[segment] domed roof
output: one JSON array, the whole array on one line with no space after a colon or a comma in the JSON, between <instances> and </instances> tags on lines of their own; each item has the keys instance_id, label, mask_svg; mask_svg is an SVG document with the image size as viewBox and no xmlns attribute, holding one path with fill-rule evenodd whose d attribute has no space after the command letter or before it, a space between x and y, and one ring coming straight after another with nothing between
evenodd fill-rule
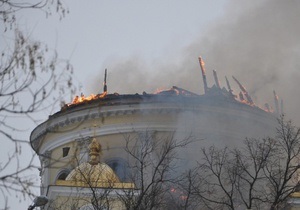
<instances>
[{"instance_id":1,"label":"domed roof","mask_svg":"<svg viewBox=\"0 0 300 210\"><path fill-rule=\"evenodd\" d=\"M89 154L90 158L89 163L83 163L71 171L71 173L67 176L66 180L71 181L82 182L86 184L109 183L113 183L120 182L117 176L114 172L108 165L104 163L100 163L99 159L101 152L101 146L97 141L94 137L89 147Z\"/></svg>"},{"instance_id":2,"label":"domed roof","mask_svg":"<svg viewBox=\"0 0 300 210\"><path fill-rule=\"evenodd\" d=\"M99 163L96 165L92 165L89 163L82 163L77 167L73 170L71 172L67 177L66 180L79 182L83 182L88 184L101 182L102 183L112 183L119 182L119 180L117 176L114 172L107 164L103 163Z\"/></svg>"}]
</instances>

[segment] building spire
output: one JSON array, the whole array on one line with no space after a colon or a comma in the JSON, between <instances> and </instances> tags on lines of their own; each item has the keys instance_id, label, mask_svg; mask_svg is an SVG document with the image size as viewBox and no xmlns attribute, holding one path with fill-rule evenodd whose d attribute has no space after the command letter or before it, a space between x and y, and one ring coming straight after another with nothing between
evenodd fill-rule
<instances>
[{"instance_id":1,"label":"building spire","mask_svg":"<svg viewBox=\"0 0 300 210\"><path fill-rule=\"evenodd\" d=\"M107 75L107 69L105 69L104 80L103 87L103 91L104 93L107 92L107 85L106 81Z\"/></svg>"}]
</instances>

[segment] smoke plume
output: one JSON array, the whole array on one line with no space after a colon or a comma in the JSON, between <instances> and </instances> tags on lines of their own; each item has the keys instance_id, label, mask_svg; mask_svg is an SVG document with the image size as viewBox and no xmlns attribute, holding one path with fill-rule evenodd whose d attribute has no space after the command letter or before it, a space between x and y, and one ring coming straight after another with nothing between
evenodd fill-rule
<instances>
[{"instance_id":1,"label":"smoke plume","mask_svg":"<svg viewBox=\"0 0 300 210\"><path fill-rule=\"evenodd\" d=\"M175 57L167 56L158 61L149 64L138 56L121 59L110 59L104 65L109 68L108 88L109 92L130 93L152 92L157 88L163 87L168 88L174 85L199 93L203 93L203 84L197 57L201 54L206 64L208 86L214 85L213 74L213 68L217 71L221 86L226 86L224 76L228 77L236 95L240 90L231 78L233 74L246 88L257 104L262 105L267 102L274 108L273 89L284 102L284 110L290 118L298 124L300 123L300 113L298 109L300 98L298 93L300 77L300 43L299 39L300 35L299 19L300 1L296 0L258 0L250 1L230 0L223 16L209 26L201 35ZM103 79L103 74L97 78L97 84ZM99 92L99 84L91 91Z\"/></svg>"}]
</instances>

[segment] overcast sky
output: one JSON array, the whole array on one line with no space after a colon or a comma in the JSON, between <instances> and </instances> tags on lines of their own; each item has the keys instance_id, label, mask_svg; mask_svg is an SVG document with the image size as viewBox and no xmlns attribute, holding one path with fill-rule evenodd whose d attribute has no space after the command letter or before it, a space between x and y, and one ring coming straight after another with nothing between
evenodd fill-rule
<instances>
[{"instance_id":1,"label":"overcast sky","mask_svg":"<svg viewBox=\"0 0 300 210\"><path fill-rule=\"evenodd\" d=\"M299 118L298 112L299 93L297 96L298 82L300 78L298 57L300 49L298 38L300 34L298 23L300 11L299 0L290 0L283 2L279 0L267 0L243 1L235 0L201 1L197 0L179 1L168 0L164 1L126 1L112 0L110 1L63 1L70 12L60 21L57 15L46 18L42 12L25 11L20 14L21 19L19 23L20 27L37 40L47 43L49 47L56 50L61 58L70 60L74 67L75 73L75 79L82 87L78 94L82 92L86 95L102 92L104 68L108 68L108 92L129 93L153 92L158 88L169 88L175 85L199 93L203 93L203 86L197 57L201 55L205 61L207 70L208 84L213 85L212 69L216 69L219 75L221 85L225 86L224 76L227 76L238 94L239 89L231 78L233 74L248 90L258 105L263 106L266 102L273 106L273 90L275 90L284 101L285 110L290 116ZM298 118L293 120L300 122Z\"/></svg>"},{"instance_id":2,"label":"overcast sky","mask_svg":"<svg viewBox=\"0 0 300 210\"><path fill-rule=\"evenodd\" d=\"M273 102L273 90L275 90L284 101L285 110L290 118L300 124L300 114L298 110L300 99L299 89L300 71L300 28L299 24L300 14L300 0L254 0L250 1L232 0L209 1L205 0L188 0L184 1L170 0L159 1L133 0L82 1L76 0L64 0L65 6L71 11L61 21L57 15L46 18L43 12L24 11L20 13L19 27L34 39L46 43L52 49L56 49L60 58L69 59L74 67L75 79L82 87L78 94L82 92L86 95L102 92L102 88L104 69L108 68L108 92L131 93L153 92L158 88L169 88L175 85L199 93L203 93L203 85L197 56L201 55L206 63L208 82L209 86L213 85L212 69L216 69L222 86L225 86L224 76L228 77L234 89L238 92L238 88L231 79L232 75L236 76L246 87L258 105L262 105L267 102L274 107ZM5 45L9 32L2 33L1 50Z\"/></svg>"},{"instance_id":3,"label":"overcast sky","mask_svg":"<svg viewBox=\"0 0 300 210\"><path fill-rule=\"evenodd\" d=\"M125 1L114 0L110 1L90 1L83 3L80 1L65 1L66 6L70 12L66 17L59 21L57 16L53 16L48 18L42 18L43 14L38 12L34 13L31 11L21 13L22 21L18 24L33 38L45 42L50 47L57 50L61 58L70 59L75 69L76 77L83 87L83 91L87 94L95 89L91 85L95 76L103 75L104 69L108 67L110 80L114 81L115 73L113 67L119 62L132 59L137 60L148 67L138 69L141 72L151 69L157 71L154 64L158 62L175 63L170 59L181 54L182 48L186 46L201 35L205 33L206 29L219 17L223 14L226 1L200 1L196 0L186 1ZM122 93L121 87L115 88L110 84L111 89ZM122 76L124 79L132 77L124 72ZM129 90L143 91L143 89L133 87ZM159 88L155 83L152 89ZM101 86L103 78L98 82ZM196 56L193 60L198 61Z\"/></svg>"}]
</instances>

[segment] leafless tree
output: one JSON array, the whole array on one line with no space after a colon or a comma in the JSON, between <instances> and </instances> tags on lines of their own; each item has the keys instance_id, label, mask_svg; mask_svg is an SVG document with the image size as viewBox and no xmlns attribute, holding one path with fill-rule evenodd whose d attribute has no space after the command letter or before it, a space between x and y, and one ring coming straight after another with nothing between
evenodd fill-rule
<instances>
[{"instance_id":1,"label":"leafless tree","mask_svg":"<svg viewBox=\"0 0 300 210\"><path fill-rule=\"evenodd\" d=\"M85 198L84 203L91 203L90 208L95 210L106 209L111 209L111 198L119 200L127 210L158 209L171 209L171 206L178 209L192 209L189 200L189 194L190 190L185 185L189 180L187 175L177 171L178 150L182 150L195 139L191 136L179 140L174 137L175 133L162 135L158 135L154 132L149 132L138 132L124 135L125 144L124 151L125 156L128 156L128 173L125 182L133 184L134 188L117 188L113 187L113 183L108 183L109 185L106 189L94 183L90 183L89 176L86 170L79 172L86 178L84 182L86 183L85 188L89 188L89 197L79 196L76 202Z\"/></svg>"},{"instance_id":2,"label":"leafless tree","mask_svg":"<svg viewBox=\"0 0 300 210\"><path fill-rule=\"evenodd\" d=\"M201 199L208 209L239 209L240 207L249 209L253 208L258 209L270 209L272 210L285 208L287 199L295 190L298 185L299 174L299 159L300 147L299 129L292 125L291 121L285 121L283 115L278 121L278 125L275 138L270 137L262 139L245 139L243 147L232 149L227 148L219 149L213 146L208 149L203 148L202 152L204 157L198 168L197 178L192 185L193 193L197 195Z\"/></svg>"},{"instance_id":3,"label":"leafless tree","mask_svg":"<svg viewBox=\"0 0 300 210\"><path fill-rule=\"evenodd\" d=\"M118 178L107 165L101 162L99 156L101 156L101 147L99 143L99 149L97 148L92 152L87 149L88 148L83 147L81 152L79 145L75 150L68 164L75 166L65 179L60 179L56 181L65 183L67 187L72 186L73 190L72 189L69 194L58 195L58 199L51 199L47 205L47 209L55 210L70 209L76 209L103 210L107 210L112 209L111 202L113 196L112 195L116 196L114 185L115 182L118 182ZM61 161L58 159L51 159L52 163L47 165L46 167L51 168L56 168L55 164ZM79 154L85 154L90 156L89 161L84 157ZM86 147L90 142L91 138L86 138ZM65 186L56 182L57 186L63 187ZM93 161L92 160L91 155L95 155ZM97 141L94 138L93 141Z\"/></svg>"},{"instance_id":4,"label":"leafless tree","mask_svg":"<svg viewBox=\"0 0 300 210\"><path fill-rule=\"evenodd\" d=\"M69 196L63 195L65 199L59 200L55 199L50 201L51 202L47 205L47 209L55 210L72 209L78 209L85 205L87 206L86 209L95 210L108 210L113 208L112 201L115 195L114 183L112 182L103 183L103 180L101 180L101 171L98 175L98 179L90 179L90 176L93 176L94 174L93 168L83 171L77 167L78 171L82 176L83 179L76 183L80 185L77 188L77 192L70 194Z\"/></svg>"},{"instance_id":5,"label":"leafless tree","mask_svg":"<svg viewBox=\"0 0 300 210\"><path fill-rule=\"evenodd\" d=\"M34 167L33 162L33 157L26 163L20 162L23 146L28 146L28 140L22 137L27 124L38 123L37 114L47 110L50 113L58 102L63 100L65 96L71 94L74 90L74 86L72 82L72 75L73 73L72 66L66 61L58 59L56 53L50 50L44 45L38 42L30 40L20 32L16 31L14 47L11 49L3 51L1 55L0 68L0 99L1 103L0 108L0 134L6 145L12 145L6 148L14 146L15 150L13 153L8 153L7 159L2 159L0 167L0 189L3 195L7 195L5 191L11 190L20 192L30 194L28 185L33 185L33 180L20 176L21 172L29 171ZM19 124L15 125L18 120Z\"/></svg>"},{"instance_id":6,"label":"leafless tree","mask_svg":"<svg viewBox=\"0 0 300 210\"><path fill-rule=\"evenodd\" d=\"M28 141L25 135L30 125L34 125L40 121L37 117L39 113L50 113L58 104L64 100L67 95L72 94L75 90L75 86L72 79L73 75L73 70L71 65L67 60L59 59L56 51L48 48L45 44L33 40L17 29L13 24L18 21L15 14L22 9L37 9L42 10L49 14L55 4L58 13L65 13L63 6L59 0L55 1L50 0L35 2L27 1L0 0L0 21L6 25L9 24L14 32L14 37L9 38L12 40L2 51L0 57L0 132L1 139L7 150L7 158L1 158L0 165L0 191L5 202L0 208L8 208L8 197L16 194L24 197L33 195L31 188L37 182L36 177L31 175L31 170L38 168L34 163L34 152L24 158L24 150L30 153Z\"/></svg>"},{"instance_id":7,"label":"leafless tree","mask_svg":"<svg viewBox=\"0 0 300 210\"><path fill-rule=\"evenodd\" d=\"M177 210L202 209L206 206L203 203L197 196L194 192L195 192L194 188L197 181L197 172L198 174L197 168L192 168L182 173L180 177L176 178L175 183L173 183L173 186L170 191L168 199L167 208L165 209L173 210Z\"/></svg>"},{"instance_id":8,"label":"leafless tree","mask_svg":"<svg viewBox=\"0 0 300 210\"><path fill-rule=\"evenodd\" d=\"M268 181L267 186L269 192L266 196L267 201L271 203L271 210L279 209L283 208L287 199L295 190L298 186L300 163L300 129L294 126L291 121L286 121L283 115L278 120L279 125L276 130L276 135L275 139L276 144L276 148L274 151L275 154L269 160L264 168L264 173L267 180Z\"/></svg>"},{"instance_id":9,"label":"leafless tree","mask_svg":"<svg viewBox=\"0 0 300 210\"><path fill-rule=\"evenodd\" d=\"M291 121L285 121L283 117L278 120L278 124L276 136L260 139L246 138L242 147L236 148L221 148L211 147L202 149L203 158L197 168L190 169L183 173L177 173L178 150L182 149L194 140L190 136L182 140L175 139L174 135L166 137L157 135L153 132L148 132L125 136L125 151L128 155L130 160L128 166L131 169L127 180L134 183L136 188L119 191L118 197L124 204L127 209L251 209L285 209L287 198L298 188L299 158L299 129L292 125ZM93 201L103 201L111 196L110 191L101 194L97 188L90 186L94 190L91 196ZM93 205L93 209L101 209L101 205Z\"/></svg>"},{"instance_id":10,"label":"leafless tree","mask_svg":"<svg viewBox=\"0 0 300 210\"><path fill-rule=\"evenodd\" d=\"M54 9L56 14L58 14L60 18L64 18L65 14L69 12L66 6L67 5L64 5L62 0L27 0L23 1L13 0L0 0L0 20L6 25L5 30L8 30L7 25L11 29L15 28L14 24L17 20L17 13L22 10L37 10L42 11L46 14L46 18L47 17L52 14Z\"/></svg>"},{"instance_id":11,"label":"leafless tree","mask_svg":"<svg viewBox=\"0 0 300 210\"><path fill-rule=\"evenodd\" d=\"M265 167L268 160L272 158L276 149L275 141L271 138L261 139L249 139L247 138L244 142L244 148L236 149L232 151L234 157L239 171L238 175L238 179L235 186L237 191L237 194L242 203L247 209L251 209L255 207L257 209L261 209L264 203L263 196L267 193L265 187L263 187L266 183L265 177L263 171L264 167Z\"/></svg>"},{"instance_id":12,"label":"leafless tree","mask_svg":"<svg viewBox=\"0 0 300 210\"><path fill-rule=\"evenodd\" d=\"M197 181L193 184L194 191L200 198L207 209L234 209L236 204L235 201L235 197L237 193L235 186L238 180L239 169L236 164L235 158L230 152L228 148L218 149L213 146L211 147L202 149L203 158L203 162L199 166L198 171L199 169L198 177Z\"/></svg>"},{"instance_id":13,"label":"leafless tree","mask_svg":"<svg viewBox=\"0 0 300 210\"><path fill-rule=\"evenodd\" d=\"M173 132L171 135L158 137L153 133L146 132L135 137L131 136L125 136L126 144L125 150L129 155L132 162L128 164L131 171L130 181L136 185L139 192L137 196L131 193L120 196L120 197L124 202L127 209L133 209L137 210L142 209L167 209L170 196L178 196L172 193L172 189L179 189L178 181L181 178L177 171L178 150L182 150L189 144L195 140L190 134L188 137L181 139L176 139ZM186 196L185 194L180 196Z\"/></svg>"}]
</instances>

